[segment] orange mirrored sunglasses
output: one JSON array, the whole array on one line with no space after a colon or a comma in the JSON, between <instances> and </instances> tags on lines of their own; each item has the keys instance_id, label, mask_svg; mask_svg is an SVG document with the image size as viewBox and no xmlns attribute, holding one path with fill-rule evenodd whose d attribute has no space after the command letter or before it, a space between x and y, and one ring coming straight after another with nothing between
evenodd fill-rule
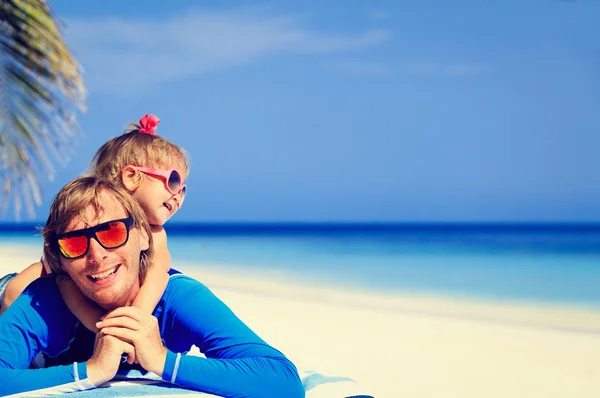
<instances>
[{"instance_id":1,"label":"orange mirrored sunglasses","mask_svg":"<svg viewBox=\"0 0 600 398\"><path fill-rule=\"evenodd\" d=\"M123 245L128 241L129 231L133 224L133 218L127 218L109 221L92 227L68 232L57 236L57 245L62 256L68 259L74 259L82 257L86 255L89 249L90 243L90 239L93 238L105 249L114 249Z\"/></svg>"}]
</instances>

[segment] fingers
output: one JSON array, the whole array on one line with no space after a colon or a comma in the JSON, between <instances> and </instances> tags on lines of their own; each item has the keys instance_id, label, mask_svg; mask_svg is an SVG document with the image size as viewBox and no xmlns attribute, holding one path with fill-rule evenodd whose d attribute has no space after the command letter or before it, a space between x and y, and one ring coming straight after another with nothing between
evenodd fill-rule
<instances>
[{"instance_id":1,"label":"fingers","mask_svg":"<svg viewBox=\"0 0 600 398\"><path fill-rule=\"evenodd\" d=\"M137 340L138 334L134 331L129 329L118 327L106 327L101 329L100 333L118 338L124 342L131 345L135 345Z\"/></svg>"},{"instance_id":2,"label":"fingers","mask_svg":"<svg viewBox=\"0 0 600 398\"><path fill-rule=\"evenodd\" d=\"M120 363L125 359L129 364L133 364L137 359L137 352L135 347L131 342L109 335L102 333L97 333L96 338L96 343L92 357L89 361L92 361L94 365L98 364L100 371L106 375L109 379L113 377ZM105 380L102 376L99 380Z\"/></svg>"},{"instance_id":3,"label":"fingers","mask_svg":"<svg viewBox=\"0 0 600 398\"><path fill-rule=\"evenodd\" d=\"M108 313L101 318L103 321L110 318L121 317L128 317L138 321L142 321L147 315L137 308L132 306L126 307L120 307L113 310Z\"/></svg>"},{"instance_id":4,"label":"fingers","mask_svg":"<svg viewBox=\"0 0 600 398\"><path fill-rule=\"evenodd\" d=\"M108 327L120 327L129 329L134 330L140 330L141 326L140 322L129 317L125 316L119 316L115 317L107 318L101 321L96 323L96 328L101 329Z\"/></svg>"},{"instance_id":5,"label":"fingers","mask_svg":"<svg viewBox=\"0 0 600 398\"><path fill-rule=\"evenodd\" d=\"M136 360L135 346L132 344L126 341L121 340L121 343L120 341L122 347L123 353L127 354L127 361L130 365L134 363L137 359Z\"/></svg>"}]
</instances>

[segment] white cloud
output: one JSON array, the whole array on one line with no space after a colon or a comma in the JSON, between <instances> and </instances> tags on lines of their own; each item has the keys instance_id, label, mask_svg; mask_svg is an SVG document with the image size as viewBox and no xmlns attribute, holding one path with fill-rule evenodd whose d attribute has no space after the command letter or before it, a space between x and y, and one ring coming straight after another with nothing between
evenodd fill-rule
<instances>
[{"instance_id":1,"label":"white cloud","mask_svg":"<svg viewBox=\"0 0 600 398\"><path fill-rule=\"evenodd\" d=\"M437 62L433 61L419 62L414 61L404 62L391 61L385 62L372 61L363 59L359 60L347 60L323 63L323 68L348 75L361 76L387 76L405 74L417 77L430 78L453 78L473 76L484 73L486 69L481 65L471 63L449 62Z\"/></svg>"},{"instance_id":2,"label":"white cloud","mask_svg":"<svg viewBox=\"0 0 600 398\"><path fill-rule=\"evenodd\" d=\"M324 33L301 26L298 19L287 16L268 15L254 11L240 10L225 12L213 12L194 10L180 15L152 20L127 20L119 18L101 19L67 19L66 38L75 55L84 68L86 81L91 91L118 93L141 89L160 83L197 75L212 70L237 66L263 57L281 53L297 53L312 54L355 51L380 44L391 39L392 35L389 30L372 30L352 35Z\"/></svg>"},{"instance_id":3,"label":"white cloud","mask_svg":"<svg viewBox=\"0 0 600 398\"><path fill-rule=\"evenodd\" d=\"M368 18L376 20L385 20L390 18L390 13L386 11L382 10L372 10L367 13Z\"/></svg>"},{"instance_id":4,"label":"white cloud","mask_svg":"<svg viewBox=\"0 0 600 398\"><path fill-rule=\"evenodd\" d=\"M431 62L413 62L404 64L401 69L407 73L428 77L457 77L478 75L484 72L483 66L471 63L451 63Z\"/></svg>"},{"instance_id":5,"label":"white cloud","mask_svg":"<svg viewBox=\"0 0 600 398\"><path fill-rule=\"evenodd\" d=\"M391 69L386 65L381 63L369 61L361 61L347 61L329 62L324 65L325 68L331 70L349 75L366 76L386 76L391 73Z\"/></svg>"}]
</instances>

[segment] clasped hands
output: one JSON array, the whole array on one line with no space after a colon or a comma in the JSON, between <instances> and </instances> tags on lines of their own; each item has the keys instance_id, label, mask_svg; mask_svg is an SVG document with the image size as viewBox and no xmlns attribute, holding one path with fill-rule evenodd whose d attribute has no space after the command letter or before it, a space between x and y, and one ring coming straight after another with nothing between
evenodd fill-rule
<instances>
[{"instance_id":1,"label":"clasped hands","mask_svg":"<svg viewBox=\"0 0 600 398\"><path fill-rule=\"evenodd\" d=\"M131 364L137 362L146 370L162 376L167 354L167 350L162 343L157 318L134 307L121 307L107 313L96 325L99 330L96 337L93 356L87 361L88 380L97 386L112 379L117 373L123 353L127 355L127 362Z\"/></svg>"}]
</instances>

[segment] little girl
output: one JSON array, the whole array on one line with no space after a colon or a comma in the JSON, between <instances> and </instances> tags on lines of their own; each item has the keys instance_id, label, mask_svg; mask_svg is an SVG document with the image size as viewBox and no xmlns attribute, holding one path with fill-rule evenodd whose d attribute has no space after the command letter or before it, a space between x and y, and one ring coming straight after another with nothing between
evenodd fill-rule
<instances>
[{"instance_id":1,"label":"little girl","mask_svg":"<svg viewBox=\"0 0 600 398\"><path fill-rule=\"evenodd\" d=\"M138 201L145 212L152 229L154 246L154 256L144 282L132 305L151 314L162 296L168 282L168 272L170 268L170 254L167 247L167 238L163 224L175 214L182 205L187 189L184 181L188 174L189 166L187 156L182 148L155 134L155 129L160 120L154 115L144 115L137 124L130 123L125 133L108 141L97 151L90 165L90 172L95 173L121 185ZM62 296L70 310L89 330L97 332L96 324L104 314L103 310L84 296L68 278L61 276L57 280ZM8 307L33 280L50 272L42 261L31 265L8 282L0 308L3 313Z\"/></svg>"}]
</instances>

